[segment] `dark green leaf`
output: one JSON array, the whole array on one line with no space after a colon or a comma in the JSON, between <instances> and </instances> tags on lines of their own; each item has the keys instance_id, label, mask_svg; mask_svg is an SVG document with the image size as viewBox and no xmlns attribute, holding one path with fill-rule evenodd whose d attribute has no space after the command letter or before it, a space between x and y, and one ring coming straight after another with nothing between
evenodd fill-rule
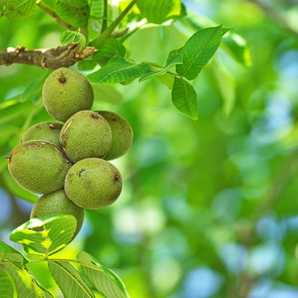
<instances>
[{"instance_id":1,"label":"dark green leaf","mask_svg":"<svg viewBox=\"0 0 298 298\"><path fill-rule=\"evenodd\" d=\"M68 30L63 32L60 38L60 41L62 45L70 43L79 44L79 52L85 48L86 44L86 39L84 35L78 32Z\"/></svg>"},{"instance_id":2,"label":"dark green leaf","mask_svg":"<svg viewBox=\"0 0 298 298\"><path fill-rule=\"evenodd\" d=\"M181 53L183 57L183 64L176 66L177 73L180 75L185 77L190 80L196 77L211 58L219 47L222 37L222 26L207 28L203 29L195 33L186 43L182 49Z\"/></svg>"},{"instance_id":3,"label":"dark green leaf","mask_svg":"<svg viewBox=\"0 0 298 298\"><path fill-rule=\"evenodd\" d=\"M55 10L58 16L64 21L69 24L76 29L85 25L89 22L88 21L90 10L89 5L87 5L80 7L66 1L60 0L58 0L55 4Z\"/></svg>"},{"instance_id":4,"label":"dark green leaf","mask_svg":"<svg viewBox=\"0 0 298 298\"><path fill-rule=\"evenodd\" d=\"M38 286L36 282L24 268L17 266L14 263L13 265L9 264L5 264L5 267L11 275L15 283L17 295L18 298L46 298L50 296L45 296L41 288Z\"/></svg>"},{"instance_id":5,"label":"dark green leaf","mask_svg":"<svg viewBox=\"0 0 298 298\"><path fill-rule=\"evenodd\" d=\"M9 278L4 270L0 267L0 298L12 298L13 296L13 288L11 280Z\"/></svg>"},{"instance_id":6,"label":"dark green leaf","mask_svg":"<svg viewBox=\"0 0 298 298\"><path fill-rule=\"evenodd\" d=\"M26 258L19 252L7 244L2 241L0 241L0 260L9 261L11 261L15 263L24 263L24 264L28 262Z\"/></svg>"},{"instance_id":7,"label":"dark green leaf","mask_svg":"<svg viewBox=\"0 0 298 298\"><path fill-rule=\"evenodd\" d=\"M48 265L52 275L56 282L59 286L65 298L91 298L95 297L80 275L77 271L72 265L67 262L49 261Z\"/></svg>"},{"instance_id":8,"label":"dark green leaf","mask_svg":"<svg viewBox=\"0 0 298 298\"><path fill-rule=\"evenodd\" d=\"M132 61L127 60L121 57L114 57L109 60L106 66L105 66L96 72L88 75L87 76L90 81L94 83L118 83L130 81L139 77L150 67L146 64L138 64Z\"/></svg>"},{"instance_id":9,"label":"dark green leaf","mask_svg":"<svg viewBox=\"0 0 298 298\"><path fill-rule=\"evenodd\" d=\"M92 59L103 67L104 66L106 65L109 60L110 59L114 56L117 56L124 57L126 53L126 50L122 43L121 43L116 39L108 39L102 43L97 52L92 55Z\"/></svg>"},{"instance_id":10,"label":"dark green leaf","mask_svg":"<svg viewBox=\"0 0 298 298\"><path fill-rule=\"evenodd\" d=\"M170 55L167 62L165 67L163 69L157 70L148 69L141 77L139 80L139 82L156 77L164 74L168 71L174 66L178 64L182 64L183 63L183 59L181 54L172 54L174 55Z\"/></svg>"},{"instance_id":11,"label":"dark green leaf","mask_svg":"<svg viewBox=\"0 0 298 298\"><path fill-rule=\"evenodd\" d=\"M187 116L195 120L198 119L197 99L197 95L192 85L190 84L186 81L180 78L176 77L175 78L174 85L172 91L172 100L175 107L181 112Z\"/></svg>"},{"instance_id":12,"label":"dark green leaf","mask_svg":"<svg viewBox=\"0 0 298 298\"><path fill-rule=\"evenodd\" d=\"M148 22L153 23L160 24L170 19L177 18L181 13L181 1L179 0L140 0L136 3L141 13L148 21Z\"/></svg>"},{"instance_id":13,"label":"dark green leaf","mask_svg":"<svg viewBox=\"0 0 298 298\"><path fill-rule=\"evenodd\" d=\"M73 236L76 229L76 220L73 216L69 215L58 215L54 216L47 216L39 218L31 219L20 226L13 231L10 236L10 240L23 244L25 250L30 253L34 253L43 255L48 256L53 254L62 249L69 243Z\"/></svg>"},{"instance_id":14,"label":"dark green leaf","mask_svg":"<svg viewBox=\"0 0 298 298\"><path fill-rule=\"evenodd\" d=\"M7 0L6 2L4 14L7 18L12 19L21 19L29 17L34 14L35 4L36 4L36 0Z\"/></svg>"},{"instance_id":15,"label":"dark green leaf","mask_svg":"<svg viewBox=\"0 0 298 298\"><path fill-rule=\"evenodd\" d=\"M87 278L104 297L123 298L130 298L121 279L111 270L99 262L94 258L86 252L82 251L77 256L78 261L88 266L81 265L84 273Z\"/></svg>"}]
</instances>

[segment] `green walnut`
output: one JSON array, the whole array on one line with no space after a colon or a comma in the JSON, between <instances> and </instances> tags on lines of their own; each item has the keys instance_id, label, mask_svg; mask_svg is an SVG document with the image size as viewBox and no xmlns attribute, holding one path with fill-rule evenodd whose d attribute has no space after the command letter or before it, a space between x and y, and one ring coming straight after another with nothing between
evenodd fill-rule
<instances>
[{"instance_id":1,"label":"green walnut","mask_svg":"<svg viewBox=\"0 0 298 298\"><path fill-rule=\"evenodd\" d=\"M128 121L118 114L113 112L107 111L96 111L101 115L107 120L111 128L112 134L112 144L109 153L103 158L107 160L112 160L122 156L128 151L132 143L133 139L133 132L131 127Z\"/></svg>"},{"instance_id":2,"label":"green walnut","mask_svg":"<svg viewBox=\"0 0 298 298\"><path fill-rule=\"evenodd\" d=\"M66 68L59 68L49 75L45 81L43 86L42 95L43 104L50 115L57 120L64 122L70 117L78 111L91 109L94 99L94 95L92 87L88 80L81 74L73 70Z\"/></svg>"},{"instance_id":3,"label":"green walnut","mask_svg":"<svg viewBox=\"0 0 298 298\"><path fill-rule=\"evenodd\" d=\"M57 146L58 147L60 147L59 137L60 135L60 131L63 125L63 124L55 122L41 122L39 123L34 125L27 129L22 136L20 143L23 143L27 141L36 140L40 140L50 142Z\"/></svg>"},{"instance_id":4,"label":"green walnut","mask_svg":"<svg viewBox=\"0 0 298 298\"><path fill-rule=\"evenodd\" d=\"M77 221L77 227L72 239L73 240L79 232L82 226L84 218L84 209L79 207L69 200L65 193L63 189L47 194L42 195L34 205L29 218L36 218L44 216L59 215L59 214L64 215L70 215L74 216Z\"/></svg>"},{"instance_id":5,"label":"green walnut","mask_svg":"<svg viewBox=\"0 0 298 298\"><path fill-rule=\"evenodd\" d=\"M67 173L71 166L69 162L65 157L62 151L52 143L43 141L27 141L13 148L8 159L8 168L12 176L19 185L30 192L41 194L46 194L63 188L64 180Z\"/></svg>"},{"instance_id":6,"label":"green walnut","mask_svg":"<svg viewBox=\"0 0 298 298\"><path fill-rule=\"evenodd\" d=\"M93 111L88 110L78 112L68 119L63 126L60 133L60 142L66 155L73 163L83 159L93 157L102 158L109 152L112 142L112 134L110 126L104 117Z\"/></svg>"},{"instance_id":7,"label":"green walnut","mask_svg":"<svg viewBox=\"0 0 298 298\"><path fill-rule=\"evenodd\" d=\"M98 209L106 207L112 204L120 195L122 188L122 179L120 173L116 167L104 159L94 158L89 158L76 162L71 168L67 174L65 181L65 191L69 199L73 201L77 205L82 208L89 209Z\"/></svg>"}]
</instances>

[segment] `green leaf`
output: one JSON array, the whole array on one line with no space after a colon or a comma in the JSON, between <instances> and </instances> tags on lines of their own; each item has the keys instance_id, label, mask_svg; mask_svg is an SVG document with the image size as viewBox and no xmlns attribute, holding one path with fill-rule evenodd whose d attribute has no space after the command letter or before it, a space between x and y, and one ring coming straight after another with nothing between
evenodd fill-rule
<instances>
[{"instance_id":1,"label":"green leaf","mask_svg":"<svg viewBox=\"0 0 298 298\"><path fill-rule=\"evenodd\" d=\"M81 265L84 273L87 278L104 297L123 298L130 298L121 279L111 270L102 264L86 252L82 251L77 256L78 261L88 266Z\"/></svg>"},{"instance_id":2,"label":"green leaf","mask_svg":"<svg viewBox=\"0 0 298 298\"><path fill-rule=\"evenodd\" d=\"M236 61L242 65L248 67L252 66L252 62L251 58L250 51L245 40L240 35L233 33L229 33L229 34L225 36L222 40L222 48Z\"/></svg>"},{"instance_id":3,"label":"green leaf","mask_svg":"<svg viewBox=\"0 0 298 298\"><path fill-rule=\"evenodd\" d=\"M2 178L4 183L7 188L11 193L19 198L23 199L30 202L34 203L38 200L38 196L22 188L12 177L8 170L6 169L2 174Z\"/></svg>"},{"instance_id":4,"label":"green leaf","mask_svg":"<svg viewBox=\"0 0 298 298\"><path fill-rule=\"evenodd\" d=\"M170 55L167 61L166 65L163 69L159 70L153 70L149 69L143 74L139 80L139 82L149 79L165 74L169 69L178 64L182 64L183 63L183 59L181 54L177 53L179 54L176 54Z\"/></svg>"},{"instance_id":5,"label":"green leaf","mask_svg":"<svg viewBox=\"0 0 298 298\"><path fill-rule=\"evenodd\" d=\"M67 30L68 31L64 31L60 37L60 42L62 45L70 43L79 44L79 52L83 50L85 48L86 44L86 39L84 35L78 32Z\"/></svg>"},{"instance_id":6,"label":"green leaf","mask_svg":"<svg viewBox=\"0 0 298 298\"><path fill-rule=\"evenodd\" d=\"M24 268L17 266L14 263L13 265L9 264L5 264L5 267L11 275L15 283L17 295L18 298L46 298L50 296L45 296L45 295L42 289L38 286L36 282Z\"/></svg>"},{"instance_id":7,"label":"green leaf","mask_svg":"<svg viewBox=\"0 0 298 298\"><path fill-rule=\"evenodd\" d=\"M139 0L137 3L137 7L138 7L142 15L151 23L160 24L170 19L177 18L181 13L181 1L179 0Z\"/></svg>"},{"instance_id":8,"label":"green leaf","mask_svg":"<svg viewBox=\"0 0 298 298\"><path fill-rule=\"evenodd\" d=\"M54 216L47 216L39 218L31 219L20 226L13 231L10 236L10 240L23 244L25 251L29 253L42 254L40 255L48 256L53 254L64 248L71 240L73 236L76 229L76 220L73 216L69 215L58 215Z\"/></svg>"},{"instance_id":9,"label":"green leaf","mask_svg":"<svg viewBox=\"0 0 298 298\"><path fill-rule=\"evenodd\" d=\"M8 140L14 136L14 135L18 134L20 130L19 127L16 126L11 124L7 124L3 125L4 124L0 125L0 136L1 134L0 142L0 146L8 142Z\"/></svg>"},{"instance_id":10,"label":"green leaf","mask_svg":"<svg viewBox=\"0 0 298 298\"><path fill-rule=\"evenodd\" d=\"M34 12L36 0L7 0L6 2L4 14L7 18L12 19L21 19L29 17L34 14Z\"/></svg>"},{"instance_id":11,"label":"green leaf","mask_svg":"<svg viewBox=\"0 0 298 298\"><path fill-rule=\"evenodd\" d=\"M168 87L170 89L172 89L173 88L175 76L171 74L167 73L164 74L160 76L156 77L157 80Z\"/></svg>"},{"instance_id":12,"label":"green leaf","mask_svg":"<svg viewBox=\"0 0 298 298\"><path fill-rule=\"evenodd\" d=\"M77 66L80 71L87 70L93 70L97 65L96 63L90 60L85 60L87 59L83 60L77 62Z\"/></svg>"},{"instance_id":13,"label":"green leaf","mask_svg":"<svg viewBox=\"0 0 298 298\"><path fill-rule=\"evenodd\" d=\"M88 5L88 0L63 0L63 2L71 4L75 6L80 7Z\"/></svg>"},{"instance_id":14,"label":"green leaf","mask_svg":"<svg viewBox=\"0 0 298 298\"><path fill-rule=\"evenodd\" d=\"M0 298L12 298L13 296L13 288L11 280L9 278L3 269L0 266Z\"/></svg>"},{"instance_id":15,"label":"green leaf","mask_svg":"<svg viewBox=\"0 0 298 298\"><path fill-rule=\"evenodd\" d=\"M0 260L9 261L16 263L20 263L24 264L28 262L26 258L18 251L16 250L12 247L2 241L0 241Z\"/></svg>"},{"instance_id":16,"label":"green leaf","mask_svg":"<svg viewBox=\"0 0 298 298\"><path fill-rule=\"evenodd\" d=\"M222 26L207 28L203 29L197 32L192 36L190 38L183 47L181 53L183 57L183 64L176 66L176 70L178 74L190 80L196 77L211 58L219 47L222 37Z\"/></svg>"},{"instance_id":17,"label":"green leaf","mask_svg":"<svg viewBox=\"0 0 298 298\"><path fill-rule=\"evenodd\" d=\"M92 59L103 67L104 66L106 65L109 60L110 59L114 56L117 56L124 57L126 53L126 50L122 43L121 43L116 39L107 39L102 43L97 52L92 55Z\"/></svg>"},{"instance_id":18,"label":"green leaf","mask_svg":"<svg viewBox=\"0 0 298 298\"><path fill-rule=\"evenodd\" d=\"M106 66L95 72L88 75L87 76L90 81L94 83L118 83L130 81L139 77L150 67L146 64L138 64L132 61L127 60L121 57L114 57L109 60Z\"/></svg>"},{"instance_id":19,"label":"green leaf","mask_svg":"<svg viewBox=\"0 0 298 298\"><path fill-rule=\"evenodd\" d=\"M114 88L108 85L104 84L97 84L91 83L94 93L95 102L96 101L101 101L108 102L114 104L119 104L123 99L122 95Z\"/></svg>"},{"instance_id":20,"label":"green leaf","mask_svg":"<svg viewBox=\"0 0 298 298\"><path fill-rule=\"evenodd\" d=\"M197 95L192 85L190 84L186 81L181 78L175 77L174 85L172 91L172 100L175 107L181 112L187 116L195 120L198 119L197 99Z\"/></svg>"},{"instance_id":21,"label":"green leaf","mask_svg":"<svg viewBox=\"0 0 298 298\"><path fill-rule=\"evenodd\" d=\"M31 109L32 109L33 105L31 101L23 102L25 103L20 103L16 100L10 100L0 105L0 124L6 123L12 121L16 118L20 116Z\"/></svg>"},{"instance_id":22,"label":"green leaf","mask_svg":"<svg viewBox=\"0 0 298 298\"><path fill-rule=\"evenodd\" d=\"M65 298L86 298L95 297L91 291L75 268L70 264L68 262L54 261L49 260L48 266L49 266L52 275L56 282L60 288Z\"/></svg>"},{"instance_id":23,"label":"green leaf","mask_svg":"<svg viewBox=\"0 0 298 298\"><path fill-rule=\"evenodd\" d=\"M89 5L81 6L77 6L70 2L63 0L57 0L54 7L57 14L62 20L69 24L76 29L85 25L88 23L89 13L90 15L90 9Z\"/></svg>"}]
</instances>

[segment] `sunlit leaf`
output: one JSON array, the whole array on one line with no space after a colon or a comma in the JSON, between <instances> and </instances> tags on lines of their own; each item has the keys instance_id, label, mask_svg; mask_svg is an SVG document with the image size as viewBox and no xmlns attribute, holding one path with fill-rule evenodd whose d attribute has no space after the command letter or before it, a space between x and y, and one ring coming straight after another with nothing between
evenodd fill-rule
<instances>
[{"instance_id":1,"label":"sunlit leaf","mask_svg":"<svg viewBox=\"0 0 298 298\"><path fill-rule=\"evenodd\" d=\"M156 79L160 82L165 85L170 89L172 89L173 88L175 76L171 74L167 73L164 74L160 76L157 76Z\"/></svg>"},{"instance_id":2,"label":"sunlit leaf","mask_svg":"<svg viewBox=\"0 0 298 298\"><path fill-rule=\"evenodd\" d=\"M104 297L123 298L130 298L121 279L111 270L99 262L94 258L86 252L82 251L77 256L78 261L88 266L82 265L83 272L88 279L95 287Z\"/></svg>"},{"instance_id":3,"label":"sunlit leaf","mask_svg":"<svg viewBox=\"0 0 298 298\"><path fill-rule=\"evenodd\" d=\"M0 298L12 298L13 296L13 288L11 280L8 277L4 270L0 267Z\"/></svg>"},{"instance_id":4,"label":"sunlit leaf","mask_svg":"<svg viewBox=\"0 0 298 298\"><path fill-rule=\"evenodd\" d=\"M91 298L95 297L80 275L77 271L72 265L67 262L55 261L49 261L48 265L50 269L52 275L56 282L59 286L65 298Z\"/></svg>"},{"instance_id":5,"label":"sunlit leaf","mask_svg":"<svg viewBox=\"0 0 298 298\"><path fill-rule=\"evenodd\" d=\"M178 64L182 64L183 63L183 59L181 54L174 54L170 56L167 62L165 67L163 69L157 70L148 69L142 76L139 80L139 82L156 77L164 74L168 71L174 66Z\"/></svg>"},{"instance_id":6,"label":"sunlit leaf","mask_svg":"<svg viewBox=\"0 0 298 298\"><path fill-rule=\"evenodd\" d=\"M132 61L127 60L121 57L114 57L109 60L106 66L95 72L88 75L87 76L90 81L94 83L119 83L123 82L130 81L139 77L150 67L146 64L139 64Z\"/></svg>"},{"instance_id":7,"label":"sunlit leaf","mask_svg":"<svg viewBox=\"0 0 298 298\"><path fill-rule=\"evenodd\" d=\"M176 66L177 73L186 78L190 80L196 77L211 58L219 47L222 37L222 26L203 29L193 34L183 47L181 51L183 58L183 63Z\"/></svg>"},{"instance_id":8,"label":"sunlit leaf","mask_svg":"<svg viewBox=\"0 0 298 298\"><path fill-rule=\"evenodd\" d=\"M121 43L116 39L112 39L112 38L104 41L100 46L97 52L96 52L92 55L92 59L96 62L102 66L106 65L109 60L110 59L114 56L117 56L124 57L126 53L126 50L122 43Z\"/></svg>"},{"instance_id":9,"label":"sunlit leaf","mask_svg":"<svg viewBox=\"0 0 298 298\"><path fill-rule=\"evenodd\" d=\"M15 282L16 290L18 296L16 297L21 298L47 298L52 296L46 295L48 296L45 295L43 290L38 286L36 282L25 269L19 266L9 264L5 264L5 267L8 271L12 277Z\"/></svg>"},{"instance_id":10,"label":"sunlit leaf","mask_svg":"<svg viewBox=\"0 0 298 298\"><path fill-rule=\"evenodd\" d=\"M0 241L0 260L9 261L17 263L24 263L24 264L28 262L26 258L19 252L9 245L2 241Z\"/></svg>"},{"instance_id":11,"label":"sunlit leaf","mask_svg":"<svg viewBox=\"0 0 298 298\"><path fill-rule=\"evenodd\" d=\"M55 216L47 216L39 218L31 219L22 225L17 228L12 232L10 236L10 240L23 244L25 250L30 253L34 253L43 255L48 256L53 254L62 249L69 243L73 236L76 229L76 220L73 216L69 215L57 215Z\"/></svg>"},{"instance_id":12,"label":"sunlit leaf","mask_svg":"<svg viewBox=\"0 0 298 298\"><path fill-rule=\"evenodd\" d=\"M186 81L180 78L176 77L175 78L174 85L172 91L172 100L175 107L181 112L187 116L195 120L198 119L197 97L197 95L192 85L190 84Z\"/></svg>"},{"instance_id":13,"label":"sunlit leaf","mask_svg":"<svg viewBox=\"0 0 298 298\"><path fill-rule=\"evenodd\" d=\"M36 0L7 0L6 2L4 14L7 18L12 19L21 19L29 17L34 14L35 4L36 4Z\"/></svg>"},{"instance_id":14,"label":"sunlit leaf","mask_svg":"<svg viewBox=\"0 0 298 298\"><path fill-rule=\"evenodd\" d=\"M149 22L153 23L160 24L166 21L166 20L178 17L181 13L181 1L179 0L140 0L136 3L141 13L148 21Z\"/></svg>"}]
</instances>

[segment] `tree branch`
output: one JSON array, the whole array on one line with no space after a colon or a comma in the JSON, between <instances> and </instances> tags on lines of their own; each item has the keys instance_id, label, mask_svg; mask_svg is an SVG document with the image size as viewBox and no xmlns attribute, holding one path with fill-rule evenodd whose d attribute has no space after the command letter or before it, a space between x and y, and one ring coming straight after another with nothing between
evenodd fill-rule
<instances>
[{"instance_id":1,"label":"tree branch","mask_svg":"<svg viewBox=\"0 0 298 298\"><path fill-rule=\"evenodd\" d=\"M27 50L23 47L18 46L17 48L8 48L5 50L0 51L0 65L4 65L8 66L14 63L18 63L30 65L34 65L42 68L57 69L61 67L68 67L72 65L81 60L85 59L93 54L97 49L90 47L86 47L82 52L78 53L78 48L76 44L69 44L64 46L60 46L56 48L43 50L35 49L37 50Z\"/></svg>"}]
</instances>

